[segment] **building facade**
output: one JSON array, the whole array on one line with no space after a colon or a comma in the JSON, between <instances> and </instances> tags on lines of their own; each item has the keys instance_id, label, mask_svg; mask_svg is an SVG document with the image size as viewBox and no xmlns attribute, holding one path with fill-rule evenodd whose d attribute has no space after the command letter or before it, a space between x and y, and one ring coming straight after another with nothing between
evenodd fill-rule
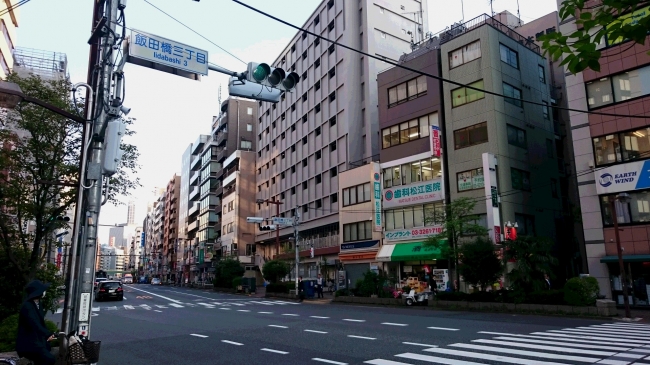
<instances>
[{"instance_id":1,"label":"building facade","mask_svg":"<svg viewBox=\"0 0 650 365\"><path fill-rule=\"evenodd\" d=\"M355 53L344 50L305 33L297 33L272 64L297 73L302 76L294 92L284 94L278 104L260 102L258 107L257 150L257 199L280 201L280 216L291 217L297 208L301 215L300 233L303 238L330 245L335 250L324 259L333 263L338 259L339 235L338 197L339 187L338 171L376 159L379 151L376 75L382 67L379 61L369 60ZM394 60L411 50L411 40L420 41L427 30L427 1L403 0L402 4L364 0L357 2L338 0L323 0L302 27L322 36L356 48ZM275 241L275 232L259 232L255 238L259 245L269 245ZM276 214L274 204L259 204L257 216L270 217ZM293 234L293 228L283 228L280 233L284 245ZM264 250L270 258L279 254L277 244ZM307 268L306 275L316 271Z\"/></svg>"},{"instance_id":2,"label":"building facade","mask_svg":"<svg viewBox=\"0 0 650 365\"><path fill-rule=\"evenodd\" d=\"M14 63L14 58L13 54L17 43L17 38L16 29L20 23L18 22L20 10L16 5L20 0L10 0L4 2L3 7L0 7L3 15L0 18L0 25L2 29L3 38L0 38L0 78L4 80L9 73L13 69Z\"/></svg>"},{"instance_id":3,"label":"building facade","mask_svg":"<svg viewBox=\"0 0 650 365\"><path fill-rule=\"evenodd\" d=\"M633 117L612 117L583 113L572 113L570 120L584 234L588 273L598 279L602 294L612 298L619 304L623 304L622 285L617 258L616 238L613 226L615 218L620 227L619 237L623 252L631 305L647 306L650 302L645 284L650 280L650 246L648 239L650 228L647 218L650 214L646 164L650 153L650 132L648 120L633 116L650 116L650 93L644 80L650 72L650 44L647 37L644 45L604 37L596 47L601 53L600 61L601 71L597 72L589 69L574 75L566 74L566 84L569 107L582 110L629 115ZM579 28L574 17L560 25L560 31L564 34L570 34ZM648 17L650 7L644 6L632 14L623 14L622 17ZM587 5L599 5L595 1Z\"/></svg>"},{"instance_id":4,"label":"building facade","mask_svg":"<svg viewBox=\"0 0 650 365\"><path fill-rule=\"evenodd\" d=\"M186 238L184 241L184 254L185 258L184 277L184 282L194 282L199 276L198 260L199 254L198 244L199 234L199 216L201 208L200 192L201 158L206 147L210 142L211 135L199 135L195 141L191 146L189 155L185 155L189 161L188 199L188 208L186 222Z\"/></svg>"},{"instance_id":5,"label":"building facade","mask_svg":"<svg viewBox=\"0 0 650 365\"><path fill-rule=\"evenodd\" d=\"M175 174L167 184L166 189L164 209L164 225L163 248L163 276L166 281L176 282L176 275L177 271L176 264L176 259L178 239L179 211L180 177Z\"/></svg>"},{"instance_id":6,"label":"building facade","mask_svg":"<svg viewBox=\"0 0 650 365\"><path fill-rule=\"evenodd\" d=\"M380 263L379 267L401 288L409 278L416 278L421 282L427 282L430 269L448 270L447 261L441 259L438 251L423 249L422 245L426 238L441 231L440 221L436 218L443 209L448 192L446 188L447 175L442 160L447 155L443 137L444 123L440 80L395 67L378 74L379 125L382 141L380 156L380 167L383 204L383 228L382 247L375 260ZM399 64L440 77L440 46L438 38L428 38L414 47L414 51L401 57ZM343 205L354 203L354 197L343 195ZM364 202L374 198L374 193L369 197L364 194ZM357 193L356 202L361 203L361 197Z\"/></svg>"}]
</instances>

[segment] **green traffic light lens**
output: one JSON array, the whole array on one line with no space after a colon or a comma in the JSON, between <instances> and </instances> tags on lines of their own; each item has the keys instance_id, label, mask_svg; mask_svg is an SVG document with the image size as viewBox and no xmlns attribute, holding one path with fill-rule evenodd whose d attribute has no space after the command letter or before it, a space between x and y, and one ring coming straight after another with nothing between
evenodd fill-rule
<instances>
[{"instance_id":1,"label":"green traffic light lens","mask_svg":"<svg viewBox=\"0 0 650 365\"><path fill-rule=\"evenodd\" d=\"M269 75L270 71L270 67L267 64L263 63L257 66L253 72L253 77L256 81L260 82L265 80Z\"/></svg>"}]
</instances>

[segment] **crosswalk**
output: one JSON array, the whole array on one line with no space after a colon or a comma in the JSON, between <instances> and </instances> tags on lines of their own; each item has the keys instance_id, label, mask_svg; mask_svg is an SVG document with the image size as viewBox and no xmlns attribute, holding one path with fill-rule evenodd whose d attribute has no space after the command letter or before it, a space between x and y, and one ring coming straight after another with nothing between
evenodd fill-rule
<instances>
[{"instance_id":1,"label":"crosswalk","mask_svg":"<svg viewBox=\"0 0 650 365\"><path fill-rule=\"evenodd\" d=\"M249 306L256 306L260 308L271 306L277 306L300 305L299 303L275 300L248 300L244 301L219 301L176 303L171 302L164 304L141 304L137 305L131 304L130 305L124 304L116 305L106 304L102 306L96 306L92 308L93 312L124 310L140 310L173 309L187 308L188 307L215 308L219 307L224 308L235 308L240 309ZM59 308L55 313L59 314L63 312L63 308Z\"/></svg>"},{"instance_id":2,"label":"crosswalk","mask_svg":"<svg viewBox=\"0 0 650 365\"><path fill-rule=\"evenodd\" d=\"M420 353L412 352L405 352L394 355L394 359L379 358L366 361L363 363L374 365L409 365L432 364L463 365L501 364L543 365L592 364L619 365L650 365L650 325L629 323L605 323L602 324L522 334L482 331L478 333L492 338L479 338L466 343L453 343L446 346L425 348Z\"/></svg>"}]
</instances>

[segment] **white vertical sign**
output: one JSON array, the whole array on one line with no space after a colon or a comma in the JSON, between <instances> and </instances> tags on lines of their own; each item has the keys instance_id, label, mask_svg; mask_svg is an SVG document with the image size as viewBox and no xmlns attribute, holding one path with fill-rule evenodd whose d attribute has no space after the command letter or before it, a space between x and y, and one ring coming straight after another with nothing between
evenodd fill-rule
<instances>
[{"instance_id":1,"label":"white vertical sign","mask_svg":"<svg viewBox=\"0 0 650 365\"><path fill-rule=\"evenodd\" d=\"M89 320L90 310L90 297L91 293L81 293L80 311L79 314L79 322L86 322Z\"/></svg>"},{"instance_id":2,"label":"white vertical sign","mask_svg":"<svg viewBox=\"0 0 650 365\"><path fill-rule=\"evenodd\" d=\"M497 162L496 158L493 154L487 153L483 153L482 155L484 179L484 188L486 201L487 219L487 227L491 232L491 238L494 243L498 244L502 242L499 205L498 198L498 179L496 170Z\"/></svg>"},{"instance_id":3,"label":"white vertical sign","mask_svg":"<svg viewBox=\"0 0 650 365\"><path fill-rule=\"evenodd\" d=\"M371 163L372 167L371 172L371 181L373 192L373 205L374 209L373 216L373 224L375 232L382 232L382 207L381 203L382 195L381 183L380 166L378 163Z\"/></svg>"}]
</instances>

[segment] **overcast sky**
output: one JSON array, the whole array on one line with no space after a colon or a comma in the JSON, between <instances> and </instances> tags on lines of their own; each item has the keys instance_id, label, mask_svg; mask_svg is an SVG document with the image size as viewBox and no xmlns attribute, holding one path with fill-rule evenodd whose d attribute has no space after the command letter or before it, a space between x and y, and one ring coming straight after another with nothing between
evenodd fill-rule
<instances>
[{"instance_id":1,"label":"overcast sky","mask_svg":"<svg viewBox=\"0 0 650 365\"><path fill-rule=\"evenodd\" d=\"M227 99L227 76L211 72L199 82L129 64L125 68L126 92L125 105L132 108L130 117L138 118L133 128L138 133L128 141L138 146L141 156L139 161L142 166L139 174L143 187L122 199L126 203L130 198L136 201L136 223L140 225L146 212L147 202L153 200L154 187L164 187L175 173L180 173L181 156L188 144L193 142L199 134L210 134L211 117L218 114L218 87L222 85L221 99ZM224 0L148 0L210 40L247 62L258 61L272 62L295 33L293 29L256 14L232 1ZM89 48L87 42L90 32L93 0L33 0L20 8L17 46L66 53L72 82L85 82ZM152 7L143 0L129 0L125 11L127 27L158 35L207 50L210 54L210 61L234 71L242 72L245 65ZM249 4L298 25L302 25L321 1L315 0L244 0ZM462 19L461 0L429 0L429 31L436 32ZM556 0L519 0L522 21L528 22L556 10ZM127 218L126 204L115 208L108 203L101 209L100 224L125 223ZM464 0L465 21L490 11L490 0ZM493 0L494 12L506 10L516 14L518 0ZM99 237L102 243L108 242L108 228L100 226Z\"/></svg>"}]
</instances>

